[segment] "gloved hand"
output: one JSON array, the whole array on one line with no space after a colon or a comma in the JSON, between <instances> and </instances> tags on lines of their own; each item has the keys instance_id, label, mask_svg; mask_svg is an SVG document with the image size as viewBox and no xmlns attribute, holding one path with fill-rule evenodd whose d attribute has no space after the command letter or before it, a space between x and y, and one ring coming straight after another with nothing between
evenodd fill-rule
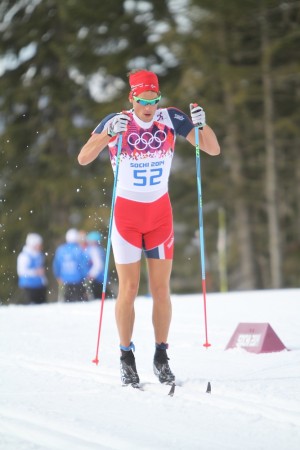
<instances>
[{"instance_id":1,"label":"gloved hand","mask_svg":"<svg viewBox=\"0 0 300 450\"><path fill-rule=\"evenodd\" d=\"M123 113L118 113L112 120L108 127L107 131L108 135L112 137L116 135L125 131L126 131L129 120L130 122L130 118L127 114Z\"/></svg>"},{"instance_id":2,"label":"gloved hand","mask_svg":"<svg viewBox=\"0 0 300 450\"><path fill-rule=\"evenodd\" d=\"M194 125L199 127L202 128L204 127L206 123L205 120L206 120L205 115L203 108L196 104L190 104L190 108L191 118Z\"/></svg>"}]
</instances>

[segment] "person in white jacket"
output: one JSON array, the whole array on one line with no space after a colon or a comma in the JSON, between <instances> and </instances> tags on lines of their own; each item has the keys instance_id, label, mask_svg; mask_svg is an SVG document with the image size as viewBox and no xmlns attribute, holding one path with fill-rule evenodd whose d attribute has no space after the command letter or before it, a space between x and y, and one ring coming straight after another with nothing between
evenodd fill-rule
<instances>
[{"instance_id":1,"label":"person in white jacket","mask_svg":"<svg viewBox=\"0 0 300 450\"><path fill-rule=\"evenodd\" d=\"M45 256L42 251L43 243L42 237L36 233L29 233L26 239L26 243L19 255L18 254L17 263L18 284L24 295L23 302L28 303L40 304L47 302L47 279L45 273Z\"/></svg>"},{"instance_id":2,"label":"person in white jacket","mask_svg":"<svg viewBox=\"0 0 300 450\"><path fill-rule=\"evenodd\" d=\"M100 299L102 295L104 277L105 257L105 252L100 243L103 236L97 231L93 231L88 233L86 237L87 245L85 250L88 255L91 265L90 269L87 276L89 283L90 290L94 299Z\"/></svg>"}]
</instances>

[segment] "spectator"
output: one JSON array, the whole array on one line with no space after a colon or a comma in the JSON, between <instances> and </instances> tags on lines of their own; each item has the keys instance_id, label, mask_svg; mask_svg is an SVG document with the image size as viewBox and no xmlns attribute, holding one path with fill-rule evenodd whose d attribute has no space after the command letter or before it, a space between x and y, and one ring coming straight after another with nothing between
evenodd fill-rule
<instances>
[{"instance_id":1,"label":"spectator","mask_svg":"<svg viewBox=\"0 0 300 450\"><path fill-rule=\"evenodd\" d=\"M104 250L100 244L102 236L98 231L93 231L87 234L87 246L86 251L90 260L91 266L88 275L89 283L91 292L94 299L100 299L102 295L104 276L105 258L105 254Z\"/></svg>"},{"instance_id":2,"label":"spectator","mask_svg":"<svg viewBox=\"0 0 300 450\"><path fill-rule=\"evenodd\" d=\"M83 230L79 230L78 233L78 242L81 248L84 250L87 248L87 233Z\"/></svg>"},{"instance_id":3,"label":"spectator","mask_svg":"<svg viewBox=\"0 0 300 450\"><path fill-rule=\"evenodd\" d=\"M17 259L17 264L18 284L24 294L24 300L27 304L30 303L40 304L47 302L47 293L46 289L47 281L45 274L45 256L42 251L43 241L42 237L36 233L29 233L26 239L26 243Z\"/></svg>"},{"instance_id":4,"label":"spectator","mask_svg":"<svg viewBox=\"0 0 300 450\"><path fill-rule=\"evenodd\" d=\"M87 295L84 281L88 273L89 267L89 262L87 255L78 243L79 237L78 231L75 229L69 229L66 234L66 242L58 247L55 253L53 264L53 271L59 285L63 285L64 291L64 300L68 302L79 301L87 301Z\"/></svg>"}]
</instances>

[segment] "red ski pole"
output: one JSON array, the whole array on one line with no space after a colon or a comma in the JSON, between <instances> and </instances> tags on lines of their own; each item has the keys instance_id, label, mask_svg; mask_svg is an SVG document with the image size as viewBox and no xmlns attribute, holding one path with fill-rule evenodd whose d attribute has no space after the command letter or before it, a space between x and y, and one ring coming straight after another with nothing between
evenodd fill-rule
<instances>
[{"instance_id":1,"label":"red ski pole","mask_svg":"<svg viewBox=\"0 0 300 450\"><path fill-rule=\"evenodd\" d=\"M103 311L104 307L104 303L106 295L106 289L108 274L108 270L111 248L111 240L112 224L113 220L115 203L116 195L116 190L118 177L119 165L120 156L122 147L122 134L120 134L118 140L118 147L116 159L116 164L114 176L114 182L113 187L111 207L109 225L107 247L106 252L104 272L103 288L102 293L99 322L98 333L95 358L91 361L97 365L98 365L99 361L98 355L99 353L100 337L102 325Z\"/></svg>"}]
</instances>

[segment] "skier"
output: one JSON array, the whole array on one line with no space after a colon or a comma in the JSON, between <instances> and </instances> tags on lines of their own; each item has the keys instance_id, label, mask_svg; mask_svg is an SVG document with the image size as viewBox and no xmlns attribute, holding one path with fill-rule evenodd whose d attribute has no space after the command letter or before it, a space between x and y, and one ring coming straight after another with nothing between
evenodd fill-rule
<instances>
[{"instance_id":1,"label":"skier","mask_svg":"<svg viewBox=\"0 0 300 450\"><path fill-rule=\"evenodd\" d=\"M115 311L121 351L120 360L121 380L124 385L138 386L139 376L136 367L132 338L135 318L134 302L138 292L142 251L146 255L150 290L153 300L152 320L154 329L155 349L153 364L154 373L161 383L172 384L175 379L168 362L168 336L171 320L172 308L170 296L170 279L172 266L174 239L172 211L168 191L168 181L177 135L182 136L193 145L195 145L194 125L202 124L199 133L200 149L211 155L219 155L220 148L214 132L205 122L205 111L199 106L193 107L191 111L192 122L185 113L175 107L159 108L161 96L157 74L146 70L139 70L129 73L130 94L129 98L132 108L124 112L110 114L101 121L79 153L78 160L81 165L90 164L108 145L113 171L120 164L116 189L116 198L111 238L119 285ZM119 164L116 157L118 139L122 133L122 149Z\"/></svg>"},{"instance_id":2,"label":"skier","mask_svg":"<svg viewBox=\"0 0 300 450\"><path fill-rule=\"evenodd\" d=\"M17 259L17 266L18 282L19 286L25 294L25 299L26 303L32 303L39 304L47 302L47 294L46 290L47 280L45 274L45 256L42 251L43 241L42 237L36 233L29 233L26 238L26 243Z\"/></svg>"}]
</instances>

